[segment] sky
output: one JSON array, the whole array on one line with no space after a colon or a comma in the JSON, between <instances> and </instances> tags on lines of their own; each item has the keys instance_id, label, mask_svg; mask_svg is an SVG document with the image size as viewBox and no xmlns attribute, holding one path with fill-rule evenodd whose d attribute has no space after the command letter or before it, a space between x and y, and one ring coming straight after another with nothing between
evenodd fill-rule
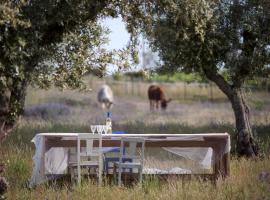
<instances>
[{"instance_id":1,"label":"sky","mask_svg":"<svg viewBox=\"0 0 270 200\"><path fill-rule=\"evenodd\" d=\"M124 47L128 44L129 38L130 36L125 27L125 25L121 18L105 18L107 19L103 20L101 24L105 26L110 29L109 38L109 44L104 46L107 48L109 49L107 50L120 49ZM107 73L110 74L111 74L115 71L117 71L117 66L110 65L107 69Z\"/></svg>"},{"instance_id":2,"label":"sky","mask_svg":"<svg viewBox=\"0 0 270 200\"><path fill-rule=\"evenodd\" d=\"M110 49L120 49L127 45L130 36L128 32L126 31L124 22L120 19L122 18L108 18L104 20L102 24L106 26L110 29L111 33L110 31L109 37L110 41L108 47Z\"/></svg>"},{"instance_id":3,"label":"sky","mask_svg":"<svg viewBox=\"0 0 270 200\"><path fill-rule=\"evenodd\" d=\"M101 24L109 28L110 29L109 40L110 40L108 45L106 46L104 46L110 50L115 49L120 49L124 47L128 44L130 36L125 27L125 25L121 18L105 18L107 19L103 20ZM143 52L142 50L143 48L141 44L139 47L139 60L140 62L138 66L133 66L131 70L138 70L142 68L142 56ZM108 73L110 74L117 70L117 67L115 66L109 66ZM158 56L153 54L153 59L150 57L150 61L151 59L153 60L151 64L151 60L150 62L150 65L154 65L154 61L156 61L156 59L154 59ZM150 51L148 46L145 43L145 49L147 52Z\"/></svg>"}]
</instances>

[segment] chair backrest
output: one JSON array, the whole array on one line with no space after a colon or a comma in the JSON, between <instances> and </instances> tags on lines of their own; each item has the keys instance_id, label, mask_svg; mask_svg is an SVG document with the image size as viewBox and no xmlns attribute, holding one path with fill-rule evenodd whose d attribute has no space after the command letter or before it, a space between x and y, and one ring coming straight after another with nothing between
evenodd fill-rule
<instances>
[{"instance_id":1,"label":"chair backrest","mask_svg":"<svg viewBox=\"0 0 270 200\"><path fill-rule=\"evenodd\" d=\"M80 166L83 165L97 165L99 169L98 177L99 181L99 185L103 184L102 183L102 170L103 166L102 155L102 134L81 133L80 133L77 138L77 157L78 183L80 183L81 179L81 174L80 176L81 170ZM93 149L93 145L95 140L98 140L99 145L98 146L98 151L94 152ZM85 151L82 150L81 145L81 141L85 141L86 146ZM98 161L94 161L94 164L92 161L92 157L94 157L98 158ZM87 158L88 159L86 160L83 158ZM89 159L90 157L90 160L87 160Z\"/></svg>"},{"instance_id":2,"label":"chair backrest","mask_svg":"<svg viewBox=\"0 0 270 200\"><path fill-rule=\"evenodd\" d=\"M93 148L94 140L98 140L99 146L98 144L99 152L103 151L102 150L102 135L100 134L82 133L78 135L77 142L77 153L79 153L79 156L83 157L84 156L93 156L91 157L97 156L95 157L99 156L99 153L94 152L94 146ZM85 149L84 151L82 147L81 149L81 142L85 141Z\"/></svg>"},{"instance_id":3,"label":"chair backrest","mask_svg":"<svg viewBox=\"0 0 270 200\"><path fill-rule=\"evenodd\" d=\"M138 159L139 160L141 164L143 164L144 156L145 141L143 138L133 137L126 137L121 139L120 154L120 162L123 162L123 159L128 158L134 159ZM141 150L140 152L136 150L138 146Z\"/></svg>"}]
</instances>

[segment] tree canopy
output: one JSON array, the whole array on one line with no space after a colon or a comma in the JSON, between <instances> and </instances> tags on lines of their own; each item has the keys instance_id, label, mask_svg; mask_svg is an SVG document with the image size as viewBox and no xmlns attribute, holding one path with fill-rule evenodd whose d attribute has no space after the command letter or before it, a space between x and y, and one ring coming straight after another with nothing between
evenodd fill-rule
<instances>
[{"instance_id":1,"label":"tree canopy","mask_svg":"<svg viewBox=\"0 0 270 200\"><path fill-rule=\"evenodd\" d=\"M172 73L177 71L194 72L198 72L205 76L210 80L216 83L219 88L224 92L230 101L236 118L237 139L238 150L239 154L251 156L257 154L257 149L253 139L251 127L249 121L249 109L243 97L241 88L246 80L254 78L257 75L269 77L270 57L270 3L266 0L223 0L219 1L213 0L190 0L142 1L138 0L135 4L129 4L133 9L128 9L125 11L136 10L127 16L127 22L135 29L134 33L143 33L148 40L153 50L157 51L160 57L163 62L158 71L168 73Z\"/></svg>"},{"instance_id":2,"label":"tree canopy","mask_svg":"<svg viewBox=\"0 0 270 200\"><path fill-rule=\"evenodd\" d=\"M98 23L98 20L108 16L115 17L117 14L117 1L95 0L86 1L82 0L68 1L70 0L50 0L46 1L40 0L27 1L7 0L1 0L0 9L0 117L0 139L11 129L17 120L19 116L23 111L27 85L34 85L44 88L48 88L53 85L62 88L83 88L82 76L90 71L101 77L108 63L117 63L120 68L128 66L127 61L121 62L126 56L125 50L107 52L103 45L107 40L107 30Z\"/></svg>"},{"instance_id":3,"label":"tree canopy","mask_svg":"<svg viewBox=\"0 0 270 200\"><path fill-rule=\"evenodd\" d=\"M229 82L235 86L240 86L246 78L254 77L255 74L269 76L270 54L270 38L269 34L270 30L270 3L264 0L258 1L249 0L245 1L233 0L225 0L219 1L211 0L207 1L203 0L184 0L182 1L174 0L168 1L156 1L144 4L144 6L138 7L138 17L133 17L128 20L137 27L144 33L153 49L158 52L163 62L161 70L170 72L175 71L193 71L205 73L215 72L218 73L222 70L226 70L230 75L226 77Z\"/></svg>"}]
</instances>

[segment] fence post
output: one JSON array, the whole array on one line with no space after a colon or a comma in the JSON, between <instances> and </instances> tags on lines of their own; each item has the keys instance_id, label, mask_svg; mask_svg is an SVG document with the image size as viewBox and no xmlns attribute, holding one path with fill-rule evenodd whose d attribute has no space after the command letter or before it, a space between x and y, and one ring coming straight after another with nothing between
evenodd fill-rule
<instances>
[{"instance_id":1,"label":"fence post","mask_svg":"<svg viewBox=\"0 0 270 200\"><path fill-rule=\"evenodd\" d=\"M210 83L210 101L213 101L213 86L211 82Z\"/></svg>"},{"instance_id":2,"label":"fence post","mask_svg":"<svg viewBox=\"0 0 270 200\"><path fill-rule=\"evenodd\" d=\"M126 80L124 81L125 87L125 94L129 95L129 84L128 80Z\"/></svg>"},{"instance_id":3,"label":"fence post","mask_svg":"<svg viewBox=\"0 0 270 200\"><path fill-rule=\"evenodd\" d=\"M186 94L187 96L186 91L187 93L186 86L186 82L184 82L184 102L186 99Z\"/></svg>"},{"instance_id":4,"label":"fence post","mask_svg":"<svg viewBox=\"0 0 270 200\"><path fill-rule=\"evenodd\" d=\"M134 96L134 82L133 78L131 78L132 90L132 96Z\"/></svg>"}]
</instances>

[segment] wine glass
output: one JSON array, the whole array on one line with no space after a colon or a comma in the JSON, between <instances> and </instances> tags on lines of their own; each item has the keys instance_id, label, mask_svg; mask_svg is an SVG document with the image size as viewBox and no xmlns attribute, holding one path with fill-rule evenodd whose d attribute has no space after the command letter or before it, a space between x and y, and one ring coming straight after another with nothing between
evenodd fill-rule
<instances>
[{"instance_id":1,"label":"wine glass","mask_svg":"<svg viewBox=\"0 0 270 200\"><path fill-rule=\"evenodd\" d=\"M95 133L97 126L95 125L90 125L91 130L93 134Z\"/></svg>"},{"instance_id":2,"label":"wine glass","mask_svg":"<svg viewBox=\"0 0 270 200\"><path fill-rule=\"evenodd\" d=\"M104 134L107 134L108 130L108 126L106 125L101 126L103 127Z\"/></svg>"},{"instance_id":3,"label":"wine glass","mask_svg":"<svg viewBox=\"0 0 270 200\"><path fill-rule=\"evenodd\" d=\"M102 134L103 129L102 131L102 125L97 125L97 130L98 134Z\"/></svg>"}]
</instances>

